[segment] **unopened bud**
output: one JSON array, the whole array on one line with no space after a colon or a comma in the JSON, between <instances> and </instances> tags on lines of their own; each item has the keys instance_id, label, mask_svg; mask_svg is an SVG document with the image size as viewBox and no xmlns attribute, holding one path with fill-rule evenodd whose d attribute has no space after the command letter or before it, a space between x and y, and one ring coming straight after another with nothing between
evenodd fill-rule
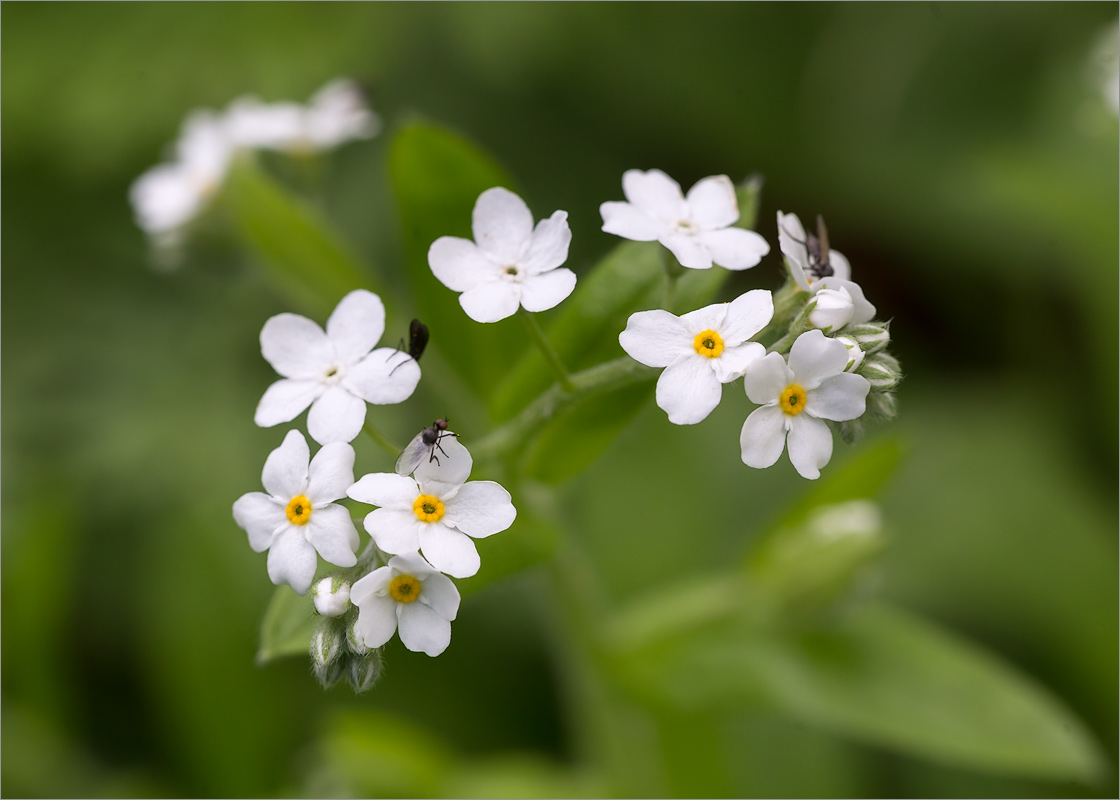
<instances>
[{"instance_id":1,"label":"unopened bud","mask_svg":"<svg viewBox=\"0 0 1120 800\"><path fill-rule=\"evenodd\" d=\"M836 424L836 428L841 438L845 443L850 445L855 443L863 433L863 426L862 419L858 418L857 419L840 422Z\"/></svg>"},{"instance_id":2,"label":"unopened bud","mask_svg":"<svg viewBox=\"0 0 1120 800\"><path fill-rule=\"evenodd\" d=\"M867 358L857 372L869 381L873 390L886 390L894 388L902 378L901 369L897 359L886 353L881 352Z\"/></svg>"},{"instance_id":3,"label":"unopened bud","mask_svg":"<svg viewBox=\"0 0 1120 800\"><path fill-rule=\"evenodd\" d=\"M370 648L365 643L364 638L356 629L356 620L348 626L346 630L346 642L349 652L359 656L363 656L370 652Z\"/></svg>"},{"instance_id":4,"label":"unopened bud","mask_svg":"<svg viewBox=\"0 0 1120 800\"><path fill-rule=\"evenodd\" d=\"M866 402L866 416L879 419L888 420L897 417L897 398L893 391L886 391L882 392L871 392L868 396Z\"/></svg>"},{"instance_id":5,"label":"unopened bud","mask_svg":"<svg viewBox=\"0 0 1120 800\"><path fill-rule=\"evenodd\" d=\"M366 656L349 656L347 670L347 678L355 693L362 693L373 687L381 676L383 666L380 650L371 650Z\"/></svg>"},{"instance_id":6,"label":"unopened bud","mask_svg":"<svg viewBox=\"0 0 1120 800\"><path fill-rule=\"evenodd\" d=\"M855 372L864 360L864 354L859 344L848 335L835 337L836 340L844 344L848 351L849 360L844 372Z\"/></svg>"},{"instance_id":7,"label":"unopened bud","mask_svg":"<svg viewBox=\"0 0 1120 800\"><path fill-rule=\"evenodd\" d=\"M854 307L853 299L845 287L840 286L836 288L822 288L815 293L813 300L814 307L809 314L809 322L813 327L824 330L836 330L842 327L851 319Z\"/></svg>"},{"instance_id":8,"label":"unopened bud","mask_svg":"<svg viewBox=\"0 0 1120 800\"><path fill-rule=\"evenodd\" d=\"M859 344L860 348L867 354L877 353L886 347L890 340L889 323L867 323L859 325L850 326L845 329L845 335L850 337Z\"/></svg>"},{"instance_id":9,"label":"unopened bud","mask_svg":"<svg viewBox=\"0 0 1120 800\"><path fill-rule=\"evenodd\" d=\"M338 659L342 652L343 640L339 626L332 620L324 620L315 630L312 635L309 648L311 660L316 667L328 664Z\"/></svg>"},{"instance_id":10,"label":"unopened bud","mask_svg":"<svg viewBox=\"0 0 1120 800\"><path fill-rule=\"evenodd\" d=\"M350 606L350 585L336 576L322 579L312 589L315 608L318 614L327 617L336 617L345 613Z\"/></svg>"}]
</instances>

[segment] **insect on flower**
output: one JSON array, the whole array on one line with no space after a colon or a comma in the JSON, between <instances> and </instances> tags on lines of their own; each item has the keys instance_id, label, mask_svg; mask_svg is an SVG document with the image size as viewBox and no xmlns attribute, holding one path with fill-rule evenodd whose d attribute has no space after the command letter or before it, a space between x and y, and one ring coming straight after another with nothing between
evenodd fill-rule
<instances>
[{"instance_id":1,"label":"insect on flower","mask_svg":"<svg viewBox=\"0 0 1120 800\"><path fill-rule=\"evenodd\" d=\"M399 475L406 476L412 474L423 461L426 455L429 463L433 461L439 464L439 459L436 453L437 448L443 455L447 455L441 446L440 441L446 437L455 437L459 435L447 430L448 423L446 419L438 419L433 422L432 426L425 428L410 441L396 461L395 472Z\"/></svg>"},{"instance_id":2,"label":"insect on flower","mask_svg":"<svg viewBox=\"0 0 1120 800\"><path fill-rule=\"evenodd\" d=\"M788 231L783 229L783 232L800 245L806 247L809 261L808 268L815 278L820 279L833 276L836 272L830 262L830 250L827 230L822 216L818 214L817 219L817 236L807 232L805 240L799 240Z\"/></svg>"},{"instance_id":3,"label":"insect on flower","mask_svg":"<svg viewBox=\"0 0 1120 800\"><path fill-rule=\"evenodd\" d=\"M412 319L409 328L409 342L407 354L413 360L418 362L427 346L430 336L428 327L418 319ZM390 376L408 360L403 360L390 371ZM403 353L403 338L398 346L397 353ZM390 359L396 354L390 354Z\"/></svg>"}]
</instances>

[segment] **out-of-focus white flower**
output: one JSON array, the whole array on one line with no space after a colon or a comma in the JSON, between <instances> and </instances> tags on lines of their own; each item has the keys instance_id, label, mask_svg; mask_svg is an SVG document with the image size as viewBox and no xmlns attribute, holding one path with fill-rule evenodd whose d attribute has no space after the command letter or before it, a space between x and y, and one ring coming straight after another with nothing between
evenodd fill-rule
<instances>
[{"instance_id":1,"label":"out-of-focus white flower","mask_svg":"<svg viewBox=\"0 0 1120 800\"><path fill-rule=\"evenodd\" d=\"M627 202L604 202L600 207L605 232L638 241L657 241L670 250L683 268L708 269L714 264L733 270L742 270L755 266L770 250L769 244L757 233L733 226L740 216L733 184L726 175L705 178L694 185L685 197L679 184L662 171L654 169L649 171L629 170L623 174L623 189Z\"/></svg>"},{"instance_id":2,"label":"out-of-focus white flower","mask_svg":"<svg viewBox=\"0 0 1120 800\"><path fill-rule=\"evenodd\" d=\"M475 241L449 236L440 237L429 247L428 262L436 278L451 290L461 292L459 302L469 317L478 322L495 322L515 314L519 306L534 312L553 308L570 295L576 285L576 274L561 266L567 259L571 235L565 211L557 211L534 227L532 213L522 199L507 189L496 187L485 191L477 200L472 213L472 225Z\"/></svg>"},{"instance_id":3,"label":"out-of-focus white flower","mask_svg":"<svg viewBox=\"0 0 1120 800\"><path fill-rule=\"evenodd\" d=\"M795 282L800 289L815 295L816 306L809 316L809 323L816 328L838 330L847 324L861 324L869 321L875 316L875 307L867 301L861 288L850 279L851 272L850 263L839 251L829 248L816 237L807 233L796 214L785 214L779 210L777 214L780 246Z\"/></svg>"},{"instance_id":4,"label":"out-of-focus white flower","mask_svg":"<svg viewBox=\"0 0 1120 800\"><path fill-rule=\"evenodd\" d=\"M769 323L773 315L773 303L770 291L753 290L728 303L710 305L679 317L663 310L637 312L629 317L626 328L619 336L620 345L634 359L647 366L664 368L656 387L656 404L667 412L671 422L681 425L698 423L707 417L721 400L722 385L742 376L752 361L765 355L765 349L761 344L749 341Z\"/></svg>"},{"instance_id":5,"label":"out-of-focus white flower","mask_svg":"<svg viewBox=\"0 0 1120 800\"><path fill-rule=\"evenodd\" d=\"M365 517L364 526L382 552L401 555L421 551L432 567L453 577L464 578L476 574L481 562L473 538L483 538L510 528L516 516L510 493L493 481L466 481L473 463L469 452L453 436L443 439L443 453L436 462L423 461L411 477L388 473L366 474L350 487L347 494L353 499L379 507Z\"/></svg>"},{"instance_id":6,"label":"out-of-focus white flower","mask_svg":"<svg viewBox=\"0 0 1120 800\"><path fill-rule=\"evenodd\" d=\"M364 290L355 290L342 299L327 321L326 331L305 317L290 313L274 316L266 322L260 337L263 356L283 378L268 388L256 408L255 423L265 428L292 420L309 406L308 431L318 443L352 441L360 432L365 419L366 403L382 405L399 403L411 396L422 374L418 362L393 348L373 349L384 331L385 311L379 296Z\"/></svg>"},{"instance_id":7,"label":"out-of-focus white flower","mask_svg":"<svg viewBox=\"0 0 1120 800\"><path fill-rule=\"evenodd\" d=\"M191 113L184 122L179 139L175 146L176 160L155 167L142 174L130 187L130 197L138 225L159 243L171 245L178 243L183 228L197 217L224 182L232 153L232 145L226 134L223 118L210 111L200 110Z\"/></svg>"},{"instance_id":8,"label":"out-of-focus white flower","mask_svg":"<svg viewBox=\"0 0 1120 800\"><path fill-rule=\"evenodd\" d=\"M261 479L267 493L249 492L234 502L233 513L236 523L247 532L250 545L255 552L269 551L267 565L269 577L275 585L288 584L300 595L308 591L317 566L316 552L331 564L343 567L355 566L359 537L348 510L333 502L343 497L353 481L354 452L348 443L325 444L312 460L303 434L294 430L287 434L282 444L267 457Z\"/></svg>"},{"instance_id":9,"label":"out-of-focus white flower","mask_svg":"<svg viewBox=\"0 0 1120 800\"><path fill-rule=\"evenodd\" d=\"M803 333L792 345L788 362L778 353L771 353L751 363L746 372L744 383L749 400L762 406L750 414L742 429L740 439L742 459L750 467L765 468L774 464L785 448L788 434L789 458L800 475L808 479L816 479L830 459L833 446L832 433L824 420L843 421L855 419L863 414L870 384L864 377L844 371L850 358L847 349L840 341L826 338L820 330Z\"/></svg>"},{"instance_id":10,"label":"out-of-focus white flower","mask_svg":"<svg viewBox=\"0 0 1120 800\"><path fill-rule=\"evenodd\" d=\"M380 567L357 581L352 587L351 596L359 610L354 629L362 638L366 647L377 648L384 644L399 630L401 641L410 650L437 657L450 643L452 621L456 618L460 602L459 592L450 579L434 569L417 553L392 557L386 566Z\"/></svg>"},{"instance_id":11,"label":"out-of-focus white flower","mask_svg":"<svg viewBox=\"0 0 1120 800\"><path fill-rule=\"evenodd\" d=\"M324 86L313 95L307 106L292 102L265 103L252 96L245 96L232 101L226 113L226 125L231 140L238 147L271 149L298 153L330 149L353 139L367 139L376 135L380 127L379 119L366 105L364 95L355 83L347 79L337 79Z\"/></svg>"},{"instance_id":12,"label":"out-of-focus white flower","mask_svg":"<svg viewBox=\"0 0 1120 800\"><path fill-rule=\"evenodd\" d=\"M312 591L315 609L321 616L334 617L344 614L350 605L350 584L333 577L327 577L316 583Z\"/></svg>"}]
</instances>

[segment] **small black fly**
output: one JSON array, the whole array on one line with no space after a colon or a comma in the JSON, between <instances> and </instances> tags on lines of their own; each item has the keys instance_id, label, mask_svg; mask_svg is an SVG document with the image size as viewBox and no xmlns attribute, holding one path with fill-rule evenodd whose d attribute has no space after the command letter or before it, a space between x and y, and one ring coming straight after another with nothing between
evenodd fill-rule
<instances>
[{"instance_id":1,"label":"small black fly","mask_svg":"<svg viewBox=\"0 0 1120 800\"><path fill-rule=\"evenodd\" d=\"M807 239L803 241L795 238L787 231L783 230L792 240L806 248L808 255L808 262L807 271L817 280L835 275L834 270L830 262L830 250L827 230L822 216L818 214L817 219L817 234L806 233Z\"/></svg>"},{"instance_id":2,"label":"small black fly","mask_svg":"<svg viewBox=\"0 0 1120 800\"><path fill-rule=\"evenodd\" d=\"M412 319L409 328L409 338L407 354L413 360L418 362L427 346L430 336L429 328L418 319ZM402 338L396 352L404 352L404 342ZM407 361L403 360L391 370L390 375ZM389 358L394 357L390 354Z\"/></svg>"},{"instance_id":3,"label":"small black fly","mask_svg":"<svg viewBox=\"0 0 1120 800\"><path fill-rule=\"evenodd\" d=\"M441 440L446 437L457 437L458 434L448 431L448 421L444 419L438 419L433 422L432 426L425 428L410 441L396 461L395 472L400 475L406 476L412 474L428 455L429 463L433 461L439 465L440 461L436 454L437 450L446 457L447 455L440 444Z\"/></svg>"}]
</instances>

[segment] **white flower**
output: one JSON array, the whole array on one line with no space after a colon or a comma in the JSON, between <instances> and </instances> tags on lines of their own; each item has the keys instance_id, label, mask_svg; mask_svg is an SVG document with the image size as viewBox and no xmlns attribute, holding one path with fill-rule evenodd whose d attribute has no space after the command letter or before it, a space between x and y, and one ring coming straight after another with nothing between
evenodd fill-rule
<instances>
[{"instance_id":1,"label":"white flower","mask_svg":"<svg viewBox=\"0 0 1120 800\"><path fill-rule=\"evenodd\" d=\"M840 341L826 338L820 330L814 330L800 335L791 348L788 364L779 353L771 353L753 362L747 370L744 382L747 395L752 402L762 404L747 419L742 429L740 440L743 462L752 467L763 468L774 465L784 449L788 433L789 457L799 474L808 479L816 479L830 459L833 445L831 432L824 420L842 421L855 419L863 414L870 383L861 376L844 372L849 360L848 350Z\"/></svg>"},{"instance_id":2,"label":"white flower","mask_svg":"<svg viewBox=\"0 0 1120 800\"><path fill-rule=\"evenodd\" d=\"M299 594L305 594L309 588L317 566L316 552L331 564L343 567L354 566L359 537L348 510L333 502L345 496L346 489L353 483L354 450L346 443L326 444L311 461L307 441L300 432L293 430L287 434L282 444L267 457L261 480L268 494L253 491L240 497L233 506L234 519L248 534L250 545L255 552L269 551L267 565L269 577L275 585L288 584Z\"/></svg>"},{"instance_id":3,"label":"white flower","mask_svg":"<svg viewBox=\"0 0 1120 800\"><path fill-rule=\"evenodd\" d=\"M353 499L379 507L365 516L364 525L378 547L386 553L402 555L420 551L435 569L457 578L465 578L477 573L481 562L472 538L482 538L508 529L517 515L509 493L497 483L489 481L465 482L472 467L471 455L455 438L445 437L441 442L444 453L437 454L438 462L425 460L410 477L387 473L368 474L359 479L346 493Z\"/></svg>"},{"instance_id":4,"label":"white flower","mask_svg":"<svg viewBox=\"0 0 1120 800\"><path fill-rule=\"evenodd\" d=\"M344 297L328 319L325 332L314 322L302 316L286 313L271 317L263 327L260 338L263 356L283 378L267 389L256 410L255 423L266 428L292 420L309 406L308 431L317 442L351 441L359 434L365 419L366 403L381 405L399 403L411 396L421 376L418 362L392 347L372 350L384 331L385 311L379 296L364 290L355 290Z\"/></svg>"},{"instance_id":5,"label":"white flower","mask_svg":"<svg viewBox=\"0 0 1120 800\"><path fill-rule=\"evenodd\" d=\"M821 246L817 237L807 234L796 214L785 214L779 210L777 214L780 246L795 282L801 290L815 294L816 306L809 316L809 323L817 328L837 330L847 324L860 324L870 321L876 313L875 307L865 299L862 289L850 279L851 270L849 261L839 252L830 248L826 254L813 252Z\"/></svg>"},{"instance_id":6,"label":"white flower","mask_svg":"<svg viewBox=\"0 0 1120 800\"><path fill-rule=\"evenodd\" d=\"M472 225L475 241L449 236L440 237L429 247L428 262L436 278L451 290L461 292L459 302L469 317L478 322L495 322L515 314L519 306L534 312L553 308L570 295L576 285L576 274L561 266L567 259L571 235L565 211L557 211L534 227L532 213L520 197L504 188L496 187L481 193L473 209Z\"/></svg>"},{"instance_id":7,"label":"white flower","mask_svg":"<svg viewBox=\"0 0 1120 800\"><path fill-rule=\"evenodd\" d=\"M316 583L312 591L315 609L322 616L334 617L344 614L350 605L350 585L333 577L327 577Z\"/></svg>"},{"instance_id":8,"label":"white flower","mask_svg":"<svg viewBox=\"0 0 1120 800\"><path fill-rule=\"evenodd\" d=\"M130 187L130 197L138 225L159 242L169 244L177 242L183 228L198 216L223 184L232 153L232 146L220 117L210 111L198 110L187 116L175 146L176 160L155 167L142 174Z\"/></svg>"},{"instance_id":9,"label":"white flower","mask_svg":"<svg viewBox=\"0 0 1120 800\"><path fill-rule=\"evenodd\" d=\"M742 376L751 362L765 354L762 344L748 341L768 324L773 315L773 303L770 291L753 290L728 303L714 304L678 317L665 310L642 311L630 316L626 328L619 336L620 345L632 358L648 366L665 368L658 381L656 391L656 404L668 413L670 422L681 425L699 423L720 403L722 385Z\"/></svg>"},{"instance_id":10,"label":"white flower","mask_svg":"<svg viewBox=\"0 0 1120 800\"><path fill-rule=\"evenodd\" d=\"M226 122L231 140L240 147L273 149L294 152L308 152L332 148L352 139L370 138L379 131L379 119L366 105L363 94L356 84L347 79L337 79L318 90L307 106L292 102L265 103L252 96L241 97L231 103L226 113Z\"/></svg>"},{"instance_id":11,"label":"white flower","mask_svg":"<svg viewBox=\"0 0 1120 800\"><path fill-rule=\"evenodd\" d=\"M451 630L450 622L456 617L460 602L459 592L451 580L431 567L418 555L414 553L392 557L386 566L380 567L357 581L352 587L351 596L359 611L354 627L368 648L376 648L386 643L399 628L401 642L410 650L437 657L450 644Z\"/></svg>"},{"instance_id":12,"label":"white flower","mask_svg":"<svg viewBox=\"0 0 1120 800\"><path fill-rule=\"evenodd\" d=\"M684 197L679 184L663 172L655 169L650 171L630 170L623 174L623 191L628 202L606 202L599 206L603 221L602 231L637 241L657 241L670 250L683 267L708 270L713 263L731 270L742 270L755 266L770 250L768 243L757 233L733 226L740 216L733 184L727 176L714 176L698 181Z\"/></svg>"}]
</instances>

